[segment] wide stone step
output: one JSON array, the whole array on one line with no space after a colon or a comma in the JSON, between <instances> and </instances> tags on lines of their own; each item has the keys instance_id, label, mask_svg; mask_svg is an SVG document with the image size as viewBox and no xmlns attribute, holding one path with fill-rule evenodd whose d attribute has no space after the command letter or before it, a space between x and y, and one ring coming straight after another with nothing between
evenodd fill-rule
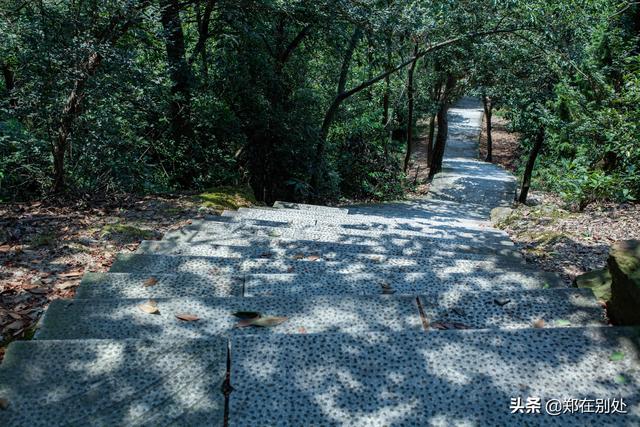
<instances>
[{"instance_id":1,"label":"wide stone step","mask_svg":"<svg viewBox=\"0 0 640 427\"><path fill-rule=\"evenodd\" d=\"M413 250L394 247L355 245L342 244L336 243L293 241L287 244L271 239L262 240L254 239L247 239L238 245L229 245L227 241L205 242L197 242L189 244L179 244L169 241L142 241L135 253L140 254L173 255L187 255L249 259L253 258L286 259L320 258L325 260L344 261L348 260L368 262L384 262L389 257L431 258L435 260L440 258L474 260L483 260L503 264L526 265L518 252L505 250L498 253L494 251L483 253L476 253L472 251L462 251L444 250L431 246L422 250Z\"/></svg>"},{"instance_id":2,"label":"wide stone step","mask_svg":"<svg viewBox=\"0 0 640 427\"><path fill-rule=\"evenodd\" d=\"M244 275L215 276L185 273L177 274L156 274L104 273L85 273L76 294L77 298L95 299L122 298L168 298L191 297L230 297L243 295Z\"/></svg>"},{"instance_id":3,"label":"wide stone step","mask_svg":"<svg viewBox=\"0 0 640 427\"><path fill-rule=\"evenodd\" d=\"M135 338L166 339L197 338L220 335L245 335L249 334L338 332L356 334L372 331L395 331L418 330L423 328L416 296L392 296L380 295L376 296L318 296L310 298L191 298L155 299L159 314L148 314L140 309L140 305L147 303L148 299L92 300L54 301L46 312L42 326L36 335L36 339ZM265 316L287 317L285 323L270 327L236 327L240 319L234 316L235 312L257 312ZM195 321L182 321L175 317L179 314L190 314L199 318Z\"/></svg>"},{"instance_id":4,"label":"wide stone step","mask_svg":"<svg viewBox=\"0 0 640 427\"><path fill-rule=\"evenodd\" d=\"M219 335L263 334L282 333L288 334L337 332L355 334L373 331L439 330L448 328L487 329L527 328L541 322L538 326L557 327L574 327L603 324L604 314L590 291L571 289L525 291L516 294L505 292L472 292L444 295L439 298L428 296L329 296L270 298L196 298L190 297L154 300L159 313L153 314L145 313L140 307L148 303L149 299L56 300L48 307L40 328L36 334L36 339L114 339L137 338L162 339L197 338ZM238 312L256 312L266 316L287 317L286 322L272 327L237 327L239 319L232 314ZM180 314L188 314L198 317L197 321L182 321L175 317Z\"/></svg>"},{"instance_id":5,"label":"wide stone step","mask_svg":"<svg viewBox=\"0 0 640 427\"><path fill-rule=\"evenodd\" d=\"M534 275L518 272L503 273L494 275L457 273L457 272L448 273L435 271L400 273L396 272L332 273L319 274L251 274L245 276L244 287L244 297L265 296L269 297L331 295L378 295L382 293L408 295L426 294L434 298L448 294L455 295L471 291L491 291L500 290L518 292L524 289L540 289L553 288L562 286L561 280L555 274L539 273Z\"/></svg>"},{"instance_id":6,"label":"wide stone step","mask_svg":"<svg viewBox=\"0 0 640 427\"><path fill-rule=\"evenodd\" d=\"M520 273L535 277L538 272L535 268L520 264L496 262L489 260L445 258L420 258L359 254L357 259L341 261L325 260L321 258L309 257L298 259L274 259L264 258L254 259L177 255L119 254L111 267L110 272L155 274L172 273L189 273L205 275L235 274L242 273L250 274L263 273L290 273L321 274L329 272L338 273L385 272L435 272L446 275L456 274L477 275L494 278L507 273Z\"/></svg>"},{"instance_id":7,"label":"wide stone step","mask_svg":"<svg viewBox=\"0 0 640 427\"><path fill-rule=\"evenodd\" d=\"M640 424L640 340L636 329L597 327L593 328L577 328L465 331L443 331L439 333L402 333L280 335L233 337L232 344L230 419L237 426L270 425L307 425L310 420L319 425L378 426L512 426L516 425L539 426L631 426ZM592 399L594 408L598 399L610 401L614 398L625 402L627 414L597 413L592 412L561 413L564 399ZM512 403L526 405L529 398L534 399L528 406L535 411L535 399L541 398L540 413L512 413Z\"/></svg>"},{"instance_id":8,"label":"wide stone step","mask_svg":"<svg viewBox=\"0 0 640 427\"><path fill-rule=\"evenodd\" d=\"M225 405L222 387L227 371L227 339L216 337L205 340L153 341L137 340L20 341L11 344L0 368L0 394L7 402L7 408L0 411L0 425L10 427L93 426L155 426L160 425L223 426Z\"/></svg>"},{"instance_id":9,"label":"wide stone step","mask_svg":"<svg viewBox=\"0 0 640 427\"><path fill-rule=\"evenodd\" d=\"M359 215L355 214L343 215L312 215L291 210L252 208L241 208L236 211L224 211L221 217L229 217L286 222L294 226L305 226L314 225L320 227L366 228L382 230L404 229L416 231L427 231L444 227L453 228L457 227L477 230L485 228L489 225L486 221L481 222L477 221L461 220L457 221L451 220L445 225L439 222L434 222L428 219L418 218L408 219L398 218L390 214L382 212L378 215Z\"/></svg>"},{"instance_id":10,"label":"wide stone step","mask_svg":"<svg viewBox=\"0 0 640 427\"><path fill-rule=\"evenodd\" d=\"M339 208L308 204L288 202L280 201L276 201L273 205L274 208L283 209L287 209L305 212L310 211L308 212L321 213L330 215L341 214L348 214L348 208Z\"/></svg>"},{"instance_id":11,"label":"wide stone step","mask_svg":"<svg viewBox=\"0 0 640 427\"><path fill-rule=\"evenodd\" d=\"M531 425L536 426L559 425L635 426L640 422L640 336L637 328L588 327L568 328L467 331L347 333L307 334L266 334L235 336L230 339L229 378L228 423L240 426L271 425L308 425L310 419L317 425L381 426L392 425ZM7 402L6 410L0 411L0 426L118 425L223 425L225 418L223 384L226 373L228 340L213 337L193 340L40 340L11 343L0 369L0 393ZM574 405L561 406L577 399L589 402L581 411ZM526 413L525 407L529 398L529 409L537 412L535 402L540 399L540 413Z\"/></svg>"},{"instance_id":12,"label":"wide stone step","mask_svg":"<svg viewBox=\"0 0 640 427\"><path fill-rule=\"evenodd\" d=\"M547 287L557 287L562 285L555 274L541 273L534 277L520 273L509 273L494 277L485 277L478 275L452 274L444 274L436 272L420 273L390 273L368 272L353 274L326 273L322 275L310 274L278 274L220 275L186 273L172 274L92 273L85 274L77 292L77 297L85 299L134 298L227 297L240 296L255 297L264 296L285 297L329 295L379 295L383 294L404 295L413 295L424 294L434 298L476 291L500 291L519 292L525 289L539 289Z\"/></svg>"},{"instance_id":13,"label":"wide stone step","mask_svg":"<svg viewBox=\"0 0 640 427\"><path fill-rule=\"evenodd\" d=\"M209 224L195 223L187 227L165 234L163 240L184 243L194 243L199 241L212 242L216 239L251 238L259 237L264 238L298 240L310 240L353 244L357 243L373 245L391 242L415 242L440 246L455 246L479 248L487 247L494 248L513 248L514 244L507 236L493 230L488 230L484 232L470 232L462 231L446 233L442 232L424 233L404 230L386 231L350 229L319 229L314 227L300 228L283 226L279 227L256 226L233 223L222 225L217 223Z\"/></svg>"}]
</instances>

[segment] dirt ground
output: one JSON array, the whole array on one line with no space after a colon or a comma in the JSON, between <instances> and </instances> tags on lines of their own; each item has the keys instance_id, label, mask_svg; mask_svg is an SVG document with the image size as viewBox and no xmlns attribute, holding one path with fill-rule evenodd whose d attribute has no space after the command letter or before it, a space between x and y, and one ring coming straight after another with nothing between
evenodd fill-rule
<instances>
[{"instance_id":1,"label":"dirt ground","mask_svg":"<svg viewBox=\"0 0 640 427\"><path fill-rule=\"evenodd\" d=\"M0 361L3 353L2 346L15 339L31 338L35 325L50 301L60 298L73 298L84 272L104 272L109 269L117 253L135 251L142 240L160 239L165 232L185 226L191 219L221 212L225 208L252 204L238 196L212 192L194 196L187 195L138 197L126 196L107 201L61 205L48 205L43 202L0 204L0 334Z\"/></svg>"},{"instance_id":2,"label":"dirt ground","mask_svg":"<svg viewBox=\"0 0 640 427\"><path fill-rule=\"evenodd\" d=\"M516 205L512 214L497 225L507 231L528 261L538 265L542 270L559 272L567 283L571 283L576 276L592 270L600 269L605 267L610 245L619 240L632 239L640 239L640 204L602 202L591 204L583 212L576 212L566 205L561 198L554 194L537 191L531 191L527 205ZM515 171L521 156L518 145L518 135L506 131L506 122L503 118L494 116L493 135L493 147L494 162L511 171ZM486 122L481 137L481 159L486 155Z\"/></svg>"}]
</instances>

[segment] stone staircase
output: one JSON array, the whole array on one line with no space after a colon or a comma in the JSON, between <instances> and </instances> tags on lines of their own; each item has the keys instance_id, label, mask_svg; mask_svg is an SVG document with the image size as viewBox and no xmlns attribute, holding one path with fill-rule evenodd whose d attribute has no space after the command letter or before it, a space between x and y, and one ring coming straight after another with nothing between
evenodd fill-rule
<instances>
[{"instance_id":1,"label":"stone staircase","mask_svg":"<svg viewBox=\"0 0 640 427\"><path fill-rule=\"evenodd\" d=\"M365 426L408 425L562 425L640 425L640 334L635 328L607 327L602 309L589 291L565 288L557 275L538 271L523 261L505 233L491 227L487 220L492 208L510 202L516 180L499 167L476 160L482 110L473 99L463 99L451 112L451 128L443 172L435 178L428 199L342 209L278 202L272 208L244 209L199 221L156 242L143 242L136 254L120 255L108 274L87 273L73 301L55 300L48 309L34 340L11 343L0 369L0 394L9 404L0 414L1 426L116 425L245 426L268 425L332 425ZM569 399L622 399L626 405L615 414L570 408L557 415L546 403ZM282 323L271 327L238 327L237 311L288 318ZM152 315L139 308L153 299L159 312ZM521 399L525 407L519 412L511 399ZM187 314L198 320L181 320Z\"/></svg>"}]
</instances>

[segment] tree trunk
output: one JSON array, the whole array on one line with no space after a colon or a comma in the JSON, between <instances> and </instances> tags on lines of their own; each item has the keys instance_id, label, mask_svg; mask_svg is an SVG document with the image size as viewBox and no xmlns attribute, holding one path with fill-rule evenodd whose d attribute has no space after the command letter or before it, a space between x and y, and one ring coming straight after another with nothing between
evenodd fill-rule
<instances>
[{"instance_id":1,"label":"tree trunk","mask_svg":"<svg viewBox=\"0 0 640 427\"><path fill-rule=\"evenodd\" d=\"M383 116L382 123L385 127L388 125L389 119L390 95L390 74L384 78L385 84L383 95ZM385 67L387 71L392 68L391 61L391 52L390 41L387 39L386 46L387 62Z\"/></svg>"},{"instance_id":2,"label":"tree trunk","mask_svg":"<svg viewBox=\"0 0 640 427\"><path fill-rule=\"evenodd\" d=\"M9 105L12 107L16 107L17 103L16 99L12 96L12 92L15 87L15 74L12 68L8 64L2 63L0 66L5 83L5 89L6 95L9 100Z\"/></svg>"},{"instance_id":3,"label":"tree trunk","mask_svg":"<svg viewBox=\"0 0 640 427\"><path fill-rule=\"evenodd\" d=\"M414 74L418 59L417 57L419 45L416 42L413 55L415 59L412 63L408 71L408 81L407 85L408 103L408 112L406 132L406 152L403 169L406 174L409 167L411 157L413 150L413 139L414 117Z\"/></svg>"},{"instance_id":4,"label":"tree trunk","mask_svg":"<svg viewBox=\"0 0 640 427\"><path fill-rule=\"evenodd\" d=\"M450 107L450 98L455 87L457 80L452 74L448 74L447 76L445 88L442 97L440 107L437 114L437 121L438 127L430 167L428 179L433 179L434 176L441 171L444 154L446 146L446 142L448 135L448 111Z\"/></svg>"},{"instance_id":5,"label":"tree trunk","mask_svg":"<svg viewBox=\"0 0 640 427\"><path fill-rule=\"evenodd\" d=\"M193 80L191 70L186 58L186 53L184 37L180 15L180 0L161 0L161 22L165 35L165 46L169 69L169 75L172 83L171 90L170 110L171 130L173 140L181 150L185 150L184 154L188 159L194 136L193 128L190 119L191 105L191 89ZM180 177L181 184L189 185L192 177Z\"/></svg>"},{"instance_id":6,"label":"tree trunk","mask_svg":"<svg viewBox=\"0 0 640 427\"><path fill-rule=\"evenodd\" d=\"M435 124L436 116L431 115L429 122L429 131L427 141L427 149L426 153L427 159L427 164L430 164L433 156L433 145L435 133Z\"/></svg>"},{"instance_id":7,"label":"tree trunk","mask_svg":"<svg viewBox=\"0 0 640 427\"><path fill-rule=\"evenodd\" d=\"M541 127L536 136L536 139L533 146L531 151L524 171L521 189L518 200L521 203L526 203L527 198L531 183L531 179L533 171L536 161L538 155L543 145L545 137L545 132L543 127Z\"/></svg>"},{"instance_id":8,"label":"tree trunk","mask_svg":"<svg viewBox=\"0 0 640 427\"><path fill-rule=\"evenodd\" d=\"M486 124L487 140L487 153L485 161L488 162L492 162L492 113L493 107L491 99L487 96L483 96L483 104L485 115Z\"/></svg>"},{"instance_id":9,"label":"tree trunk","mask_svg":"<svg viewBox=\"0 0 640 427\"><path fill-rule=\"evenodd\" d=\"M56 138L52 145L52 152L54 160L54 177L53 192L60 194L65 190L65 170L64 161L68 145L68 141L71 134L74 122L79 115L81 102L84 97L84 90L89 78L95 74L102 62L102 58L99 53L93 52L78 67L81 74L74 82L73 88L65 103L60 116ZM131 5L129 9L118 15L112 16L109 23L99 34L97 38L99 44L103 43L114 44L140 19L141 13L149 4L151 0L142 0Z\"/></svg>"}]
</instances>

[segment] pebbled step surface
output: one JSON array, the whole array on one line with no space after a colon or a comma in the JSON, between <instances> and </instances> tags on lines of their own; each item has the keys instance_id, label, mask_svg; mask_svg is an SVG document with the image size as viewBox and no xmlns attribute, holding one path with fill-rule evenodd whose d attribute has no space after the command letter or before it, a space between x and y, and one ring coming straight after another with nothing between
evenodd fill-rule
<instances>
[{"instance_id":1,"label":"pebbled step surface","mask_svg":"<svg viewBox=\"0 0 640 427\"><path fill-rule=\"evenodd\" d=\"M339 208L298 203L289 202L281 201L276 201L273 205L274 208L285 209L290 209L304 211L320 212L330 214L348 214L348 208Z\"/></svg>"},{"instance_id":2,"label":"pebbled step surface","mask_svg":"<svg viewBox=\"0 0 640 427\"><path fill-rule=\"evenodd\" d=\"M232 338L233 357L231 380L234 390L229 398L233 424L239 426L272 425L306 425L310 419L317 425L379 426L391 425L398 426L509 426L516 425L539 426L631 426L640 424L640 371L638 330L623 328L558 328L554 329L522 329L510 331L441 331L437 333L409 333L353 335L339 334L246 336ZM543 412L548 399L609 399L624 398L629 414L567 414L554 417ZM528 397L541 397L543 414L510 414L510 399L519 397L526 401ZM625 355L622 361L609 360L614 351ZM623 385L615 381L621 374L627 380Z\"/></svg>"},{"instance_id":3,"label":"pebbled step surface","mask_svg":"<svg viewBox=\"0 0 640 427\"><path fill-rule=\"evenodd\" d=\"M386 296L318 296L311 298L194 298L156 299L159 314L147 314L138 307L149 299L103 300L76 300L72 304L62 301L54 301L46 313L42 327L37 334L37 339L82 339L86 338L115 339L133 338L158 339L200 338L219 335L237 335L282 333L286 334L332 332L336 333L359 334L370 331L398 332L408 330L419 330L423 328L416 298L411 296ZM257 312L270 316L283 316L289 318L284 323L271 327L252 327L236 328L239 319L232 314L240 311ZM176 318L176 314L190 314L198 317L198 321L183 321Z\"/></svg>"},{"instance_id":4,"label":"pebbled step surface","mask_svg":"<svg viewBox=\"0 0 640 427\"><path fill-rule=\"evenodd\" d=\"M25 341L12 343L0 368L0 395L8 400L7 410L0 410L0 425L13 427L88 426L154 426L161 425L222 426L224 422L224 398L221 388L226 375L227 341L222 338L211 338L207 341L107 340L58 341Z\"/></svg>"},{"instance_id":5,"label":"pebbled step surface","mask_svg":"<svg viewBox=\"0 0 640 427\"><path fill-rule=\"evenodd\" d=\"M279 296L350 295L379 295L386 289L394 294L411 295L425 294L435 298L445 294L453 294L472 291L491 291L499 290L519 292L525 289L541 289L547 287L556 287L560 284L556 277L542 275L538 278L519 273L511 273L494 276L471 275L458 273L447 274L438 271L434 272L410 273L386 273L370 272L351 274L326 273L321 275L295 274L254 274L245 276L244 297L269 296Z\"/></svg>"},{"instance_id":6,"label":"pebbled step surface","mask_svg":"<svg viewBox=\"0 0 640 427\"><path fill-rule=\"evenodd\" d=\"M203 228L205 229L189 228L169 233L163 237L163 241L172 242L176 244L217 243L226 240L250 239L262 242L269 240L299 240L358 245L379 246L385 248L404 247L415 247L422 248L431 247L452 250L486 252L495 250L514 249L514 243L503 236L480 233L469 235L460 234L436 235L427 235L423 234L409 235L394 233L384 233L355 231L332 233L318 232L312 228L307 230L300 230L285 228L274 229L249 226L243 228L231 229L227 227Z\"/></svg>"},{"instance_id":7,"label":"pebbled step surface","mask_svg":"<svg viewBox=\"0 0 640 427\"><path fill-rule=\"evenodd\" d=\"M469 260L481 260L504 264L526 265L518 252L505 250L501 253L480 254L469 251L446 251L431 247L422 251L397 249L391 253L386 252L384 247L376 246L352 245L335 243L294 241L281 244L277 241L267 241L261 245L248 239L243 245L232 246L227 244L205 243L179 244L163 241L142 241L135 254L160 255L182 255L232 258L292 259L319 258L326 260L349 260L355 262L384 262L389 257L424 258L453 258Z\"/></svg>"},{"instance_id":8,"label":"pebbled step surface","mask_svg":"<svg viewBox=\"0 0 640 427\"><path fill-rule=\"evenodd\" d=\"M396 332L426 329L496 329L527 328L537 321L542 319L547 327L573 327L604 324L604 310L597 305L590 290L559 289L540 291L523 291L516 295L504 292L450 294L437 298L429 296L399 296L391 295L369 296L317 296L305 298L186 298L155 299L159 313L150 314L140 310L140 305L147 303L148 299L95 300L55 301L50 305L36 334L36 339L124 339L129 338L160 339L203 338L217 335L323 333L334 332L356 334L367 332ZM288 318L284 323L271 327L236 327L238 320L232 313L243 311ZM182 321L176 318L177 314L189 314L198 317L198 321Z\"/></svg>"},{"instance_id":9,"label":"pebbled step surface","mask_svg":"<svg viewBox=\"0 0 640 427\"><path fill-rule=\"evenodd\" d=\"M244 275L234 276L215 276L184 273L180 274L154 274L116 273L85 273L76 294L76 298L88 299L123 298L176 298L193 296L200 297L225 297L242 296L244 280ZM150 278L155 282L152 286L145 285Z\"/></svg>"},{"instance_id":10,"label":"pebbled step surface","mask_svg":"<svg viewBox=\"0 0 640 427\"><path fill-rule=\"evenodd\" d=\"M111 268L111 272L128 272L146 274L184 273L218 275L273 273L288 273L321 274L326 272L343 273L381 272L436 272L440 274L464 274L495 278L507 273L520 273L534 277L540 277L540 273L532 267L518 263L505 263L479 259L431 258L418 258L391 256L372 255L367 258L364 254L356 260L334 261L311 257L300 259L276 259L262 258L248 259L200 256L175 255L119 254Z\"/></svg>"}]
</instances>

